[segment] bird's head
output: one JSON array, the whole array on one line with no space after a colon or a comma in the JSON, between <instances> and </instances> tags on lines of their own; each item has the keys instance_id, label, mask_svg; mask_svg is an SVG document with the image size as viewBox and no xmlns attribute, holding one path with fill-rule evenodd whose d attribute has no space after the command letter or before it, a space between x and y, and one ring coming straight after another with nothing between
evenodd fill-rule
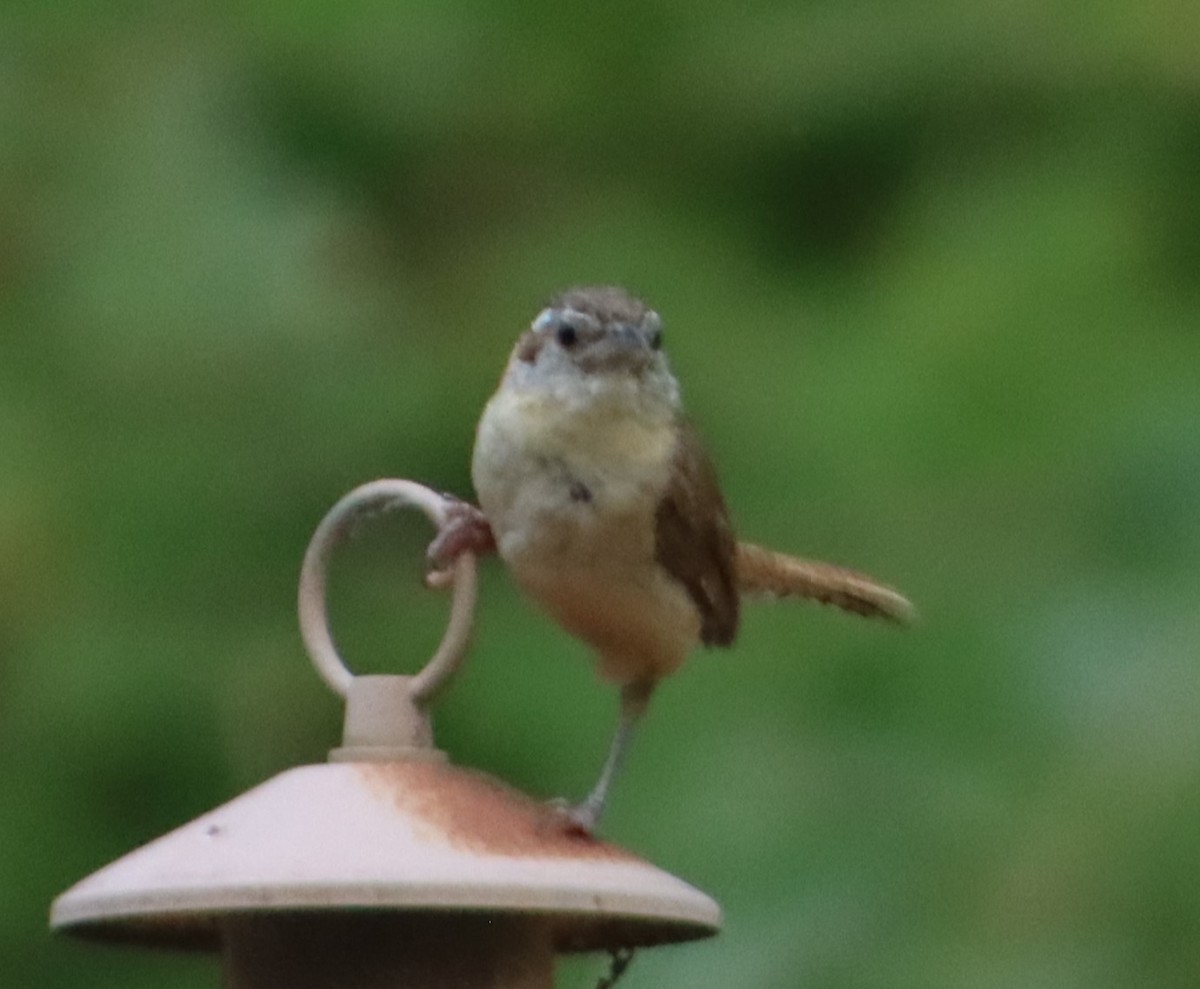
<instances>
[{"instance_id":1,"label":"bird's head","mask_svg":"<svg viewBox=\"0 0 1200 989\"><path fill-rule=\"evenodd\" d=\"M620 287L575 287L554 298L519 338L510 362L509 375L519 385L554 389L579 388L593 394L613 391L647 391L677 404L678 389L662 349L662 320L655 311Z\"/></svg>"}]
</instances>

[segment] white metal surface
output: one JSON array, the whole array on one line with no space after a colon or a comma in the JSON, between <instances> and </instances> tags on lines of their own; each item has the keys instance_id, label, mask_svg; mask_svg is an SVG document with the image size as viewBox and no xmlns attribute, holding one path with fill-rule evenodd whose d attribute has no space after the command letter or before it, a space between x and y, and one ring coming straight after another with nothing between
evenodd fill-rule
<instances>
[{"instance_id":1,"label":"white metal surface","mask_svg":"<svg viewBox=\"0 0 1200 989\"><path fill-rule=\"evenodd\" d=\"M61 895L52 907L51 926L106 937L155 942L207 942L215 936L213 918L242 912L371 908L383 910L463 910L542 915L558 948L568 950L685 940L714 934L721 922L718 905L702 892L620 849L572 829L564 815L485 776L434 760L311 765L290 770L97 872Z\"/></svg>"}]
</instances>

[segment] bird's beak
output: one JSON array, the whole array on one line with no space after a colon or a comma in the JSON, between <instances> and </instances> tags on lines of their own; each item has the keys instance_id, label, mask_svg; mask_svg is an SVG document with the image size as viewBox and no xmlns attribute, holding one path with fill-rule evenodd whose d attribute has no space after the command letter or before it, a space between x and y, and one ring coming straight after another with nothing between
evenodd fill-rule
<instances>
[{"instance_id":1,"label":"bird's beak","mask_svg":"<svg viewBox=\"0 0 1200 989\"><path fill-rule=\"evenodd\" d=\"M594 345L580 361L586 371L614 371L640 374L652 364L654 353L644 335L637 326L620 325L610 328L603 338Z\"/></svg>"},{"instance_id":2,"label":"bird's beak","mask_svg":"<svg viewBox=\"0 0 1200 989\"><path fill-rule=\"evenodd\" d=\"M639 350L649 350L648 343L638 327L623 324L616 328L616 332L611 335L617 350L627 352L635 352Z\"/></svg>"}]
</instances>

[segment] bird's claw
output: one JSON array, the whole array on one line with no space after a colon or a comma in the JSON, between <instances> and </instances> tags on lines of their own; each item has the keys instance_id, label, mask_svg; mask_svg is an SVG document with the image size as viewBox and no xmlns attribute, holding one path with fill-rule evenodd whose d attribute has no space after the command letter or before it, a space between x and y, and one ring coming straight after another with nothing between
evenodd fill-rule
<instances>
[{"instance_id":1,"label":"bird's claw","mask_svg":"<svg viewBox=\"0 0 1200 989\"><path fill-rule=\"evenodd\" d=\"M429 568L425 578L426 585L432 588L441 589L450 586L453 581L452 566L459 556L468 551L478 556L495 551L496 546L493 532L483 512L472 504L448 496L445 520L427 549L426 557Z\"/></svg>"},{"instance_id":2,"label":"bird's claw","mask_svg":"<svg viewBox=\"0 0 1200 989\"><path fill-rule=\"evenodd\" d=\"M595 807L587 801L577 804L573 804L563 798L555 798L547 801L548 806L561 816L568 831L589 837L593 837L599 821L599 815Z\"/></svg>"}]
</instances>

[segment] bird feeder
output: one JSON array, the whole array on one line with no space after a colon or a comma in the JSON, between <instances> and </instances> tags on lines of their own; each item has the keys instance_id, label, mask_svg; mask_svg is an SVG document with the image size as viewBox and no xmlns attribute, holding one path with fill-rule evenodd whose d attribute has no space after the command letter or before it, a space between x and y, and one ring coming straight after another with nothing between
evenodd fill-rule
<instances>
[{"instance_id":1,"label":"bird feeder","mask_svg":"<svg viewBox=\"0 0 1200 989\"><path fill-rule=\"evenodd\" d=\"M361 486L336 504L315 532L302 569L299 600L301 628L310 657L327 684L346 700L343 741L326 763L293 768L85 878L55 900L49 921L54 929L98 940L220 951L228 989L382 989L386 987L545 989L551 985L557 952L622 951L713 935L721 921L718 905L702 892L622 849L577 830L563 813L477 771L455 766L434 746L429 708L465 657L476 592L475 561L466 553L455 562L450 623L436 654L417 675L354 676L342 661L329 634L325 603L325 570L329 554L361 513L402 506L420 507L437 527L446 522L447 499L409 481L385 480Z\"/></svg>"}]
</instances>

